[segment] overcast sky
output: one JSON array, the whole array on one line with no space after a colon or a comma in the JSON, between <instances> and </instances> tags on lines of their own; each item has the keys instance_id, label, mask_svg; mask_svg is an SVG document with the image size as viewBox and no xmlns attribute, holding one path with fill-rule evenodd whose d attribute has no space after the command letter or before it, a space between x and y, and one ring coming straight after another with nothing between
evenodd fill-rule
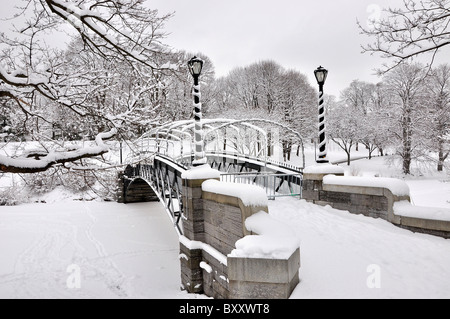
<instances>
[{"instance_id":1,"label":"overcast sky","mask_svg":"<svg viewBox=\"0 0 450 319\"><path fill-rule=\"evenodd\" d=\"M373 69L381 66L382 61L376 57L361 53L361 44L370 41L366 36L360 34L356 23L357 18L364 26L370 18L380 15L382 8L389 7L399 7L403 4L402 0L377 1L371 0L325 0L315 1L293 0L199 0L195 1L177 0L152 0L148 3L162 13L175 12L175 16L166 24L166 30L171 33L167 39L166 43L176 48L181 48L191 52L201 52L210 57L214 64L218 76L227 75L230 70L237 66L245 66L260 60L271 59L285 67L297 70L308 76L311 84L316 85L313 73L314 69L321 65L329 70L329 76L325 88L326 93L338 96L341 90L348 86L353 79L375 82L379 80L374 74Z\"/></svg>"},{"instance_id":2,"label":"overcast sky","mask_svg":"<svg viewBox=\"0 0 450 319\"><path fill-rule=\"evenodd\" d=\"M161 14L175 12L174 16L166 23L165 30L170 33L165 42L175 49L183 49L189 52L201 52L207 55L214 64L217 76L224 76L235 67L248 65L255 62L268 59L274 60L287 69L294 69L307 75L311 84L317 85L313 75L314 69L321 65L330 71L325 87L325 92L339 97L340 92L349 85L352 80L358 79L375 83L380 79L374 75L374 69L380 67L383 61L378 57L367 54L362 54L360 45L370 42L369 38L360 34L356 23L357 19L365 26L369 20L380 15L383 7L402 7L403 0L323 0L317 1L295 0L198 0L194 1L180 0L147 0L148 6L159 10ZM8 15L15 1L1 0L2 8L1 17ZM5 28L5 22L0 22L1 30Z\"/></svg>"}]
</instances>

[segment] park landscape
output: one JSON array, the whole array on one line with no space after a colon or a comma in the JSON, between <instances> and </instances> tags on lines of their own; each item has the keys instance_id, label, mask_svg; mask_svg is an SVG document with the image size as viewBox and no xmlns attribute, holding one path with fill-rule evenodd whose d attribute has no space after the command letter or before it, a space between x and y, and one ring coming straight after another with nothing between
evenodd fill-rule
<instances>
[{"instance_id":1,"label":"park landscape","mask_svg":"<svg viewBox=\"0 0 450 319\"><path fill-rule=\"evenodd\" d=\"M273 57L235 66L224 75L217 76L213 58L206 52L192 52L163 44L169 38L164 28L178 13L163 14L145 1L26 0L21 2L8 18L2 21L0 52L0 275L0 297L4 299L66 298L83 299L90 298L203 299L211 297L201 293L189 293L180 281L180 235L174 224L176 209L169 210L166 201L118 204L121 191L118 180L128 166L154 165L156 158L171 159L188 170L203 165L214 165L208 161L209 152L228 153L250 163L253 159L263 167L272 165L301 174L332 165L345 178L356 178L360 181L384 180L393 185L399 181L406 187L409 198L408 207L427 207L421 210L406 208L421 218L450 222L450 67L442 53L448 43L449 2L444 0L401 1L396 8L369 6L367 21L353 21L356 31L363 35L362 54L381 56L384 62L376 66L377 82L353 78L339 88L339 95L327 94L327 88L333 80L332 67L307 70L285 67ZM289 299L341 298L370 299L431 298L448 299L450 284L450 244L445 233L433 234L400 228L387 220L352 213L306 199L300 195L278 196L267 201L268 216L287 229L292 238L273 237L280 247L290 245L293 237L300 250L299 282L289 295ZM261 254L255 247L241 240L232 254ZM64 46L52 44L51 36L66 38ZM182 207L179 196L174 206Z\"/></svg>"}]
</instances>

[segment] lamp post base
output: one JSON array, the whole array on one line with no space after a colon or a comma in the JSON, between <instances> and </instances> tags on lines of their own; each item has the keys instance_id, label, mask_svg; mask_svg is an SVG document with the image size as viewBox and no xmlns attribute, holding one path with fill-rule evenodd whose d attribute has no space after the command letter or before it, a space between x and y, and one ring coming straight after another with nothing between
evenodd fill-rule
<instances>
[{"instance_id":1,"label":"lamp post base","mask_svg":"<svg viewBox=\"0 0 450 319\"><path fill-rule=\"evenodd\" d=\"M317 158L316 163L320 164L329 163L329 160L327 159L318 159Z\"/></svg>"}]
</instances>

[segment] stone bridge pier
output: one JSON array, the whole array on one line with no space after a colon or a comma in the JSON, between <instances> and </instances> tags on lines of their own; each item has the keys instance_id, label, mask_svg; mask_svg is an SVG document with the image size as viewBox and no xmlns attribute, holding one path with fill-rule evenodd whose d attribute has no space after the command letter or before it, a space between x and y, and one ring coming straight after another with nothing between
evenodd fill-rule
<instances>
[{"instance_id":1,"label":"stone bridge pier","mask_svg":"<svg viewBox=\"0 0 450 319\"><path fill-rule=\"evenodd\" d=\"M195 168L183 175L183 200L184 214L183 225L184 235L180 237L180 257L182 286L190 293L202 293L215 298L238 299L279 299L288 298L299 281L300 253L297 239L296 245L285 253L285 258L274 258L270 251L266 251L266 255L255 255L246 251L245 241L251 237L256 240L261 239L262 244L270 234L257 234L247 230L246 223L253 218L258 218L259 222L268 223L275 223L268 214L267 197L263 189L255 186L226 183L219 181L219 172L208 167L204 168ZM237 249L236 243L241 243L241 249ZM252 250L258 247L246 247ZM286 247L279 247L282 251Z\"/></svg>"},{"instance_id":2,"label":"stone bridge pier","mask_svg":"<svg viewBox=\"0 0 450 319\"><path fill-rule=\"evenodd\" d=\"M119 174L118 179L118 183L117 194L119 203L125 203L148 202L159 201L159 199L153 188L149 185L149 181L148 181L141 177L139 172L140 166L134 167L128 165L124 172Z\"/></svg>"},{"instance_id":3,"label":"stone bridge pier","mask_svg":"<svg viewBox=\"0 0 450 319\"><path fill-rule=\"evenodd\" d=\"M270 231L278 222L268 214L268 200L266 192L263 188L254 185L220 182L220 172L213 169L207 164L187 170L170 163L167 159L156 159L153 164L127 168L123 174L119 176L119 202L126 203L161 200L172 217L179 233L181 280L182 288L191 293L202 293L214 298L235 299L284 299L289 297L299 281L300 254L299 241L295 236L279 238L280 231L276 234ZM249 231L254 223L266 226L264 231ZM275 227L284 234L289 225L282 224ZM174 209L173 201L179 201L179 208ZM270 248L265 246L271 242Z\"/></svg>"}]
</instances>

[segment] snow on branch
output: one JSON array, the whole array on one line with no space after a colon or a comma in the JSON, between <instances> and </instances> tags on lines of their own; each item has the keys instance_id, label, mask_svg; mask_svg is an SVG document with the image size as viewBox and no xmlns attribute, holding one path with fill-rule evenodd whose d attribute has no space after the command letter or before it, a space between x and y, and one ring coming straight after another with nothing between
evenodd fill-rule
<instances>
[{"instance_id":1,"label":"snow on branch","mask_svg":"<svg viewBox=\"0 0 450 319\"><path fill-rule=\"evenodd\" d=\"M40 151L36 152L28 152L23 157L15 158L11 158L0 154L0 171L11 173L33 173L42 172L47 170L54 165L72 162L85 158L89 158L105 154L109 151L109 147L104 142L104 140L110 139L117 133L116 129L113 129L108 132L98 134L95 140L96 146L85 147L63 152L52 151L50 152L44 152Z\"/></svg>"},{"instance_id":2,"label":"snow on branch","mask_svg":"<svg viewBox=\"0 0 450 319\"><path fill-rule=\"evenodd\" d=\"M165 52L164 46L158 40L164 36L159 30L162 26L165 20L171 16L170 14L162 17L157 17L158 11L145 8L142 4L142 0L136 0L125 2L120 2L108 0L97 2L93 2L87 9L87 4L76 5L67 1L57 0L45 0L46 3L52 12L68 22L76 29L85 43L102 55L106 55L108 50L116 53L128 60L134 60L143 64L153 69L159 70L164 68L171 69L175 68L171 65L165 65L161 67L152 62L151 56L160 54Z\"/></svg>"},{"instance_id":3,"label":"snow on branch","mask_svg":"<svg viewBox=\"0 0 450 319\"><path fill-rule=\"evenodd\" d=\"M404 8L400 9L389 9L385 10L387 17L370 23L370 27L365 28L358 22L361 33L373 38L373 42L363 46L363 52L375 53L379 53L386 58L392 58L394 61L390 66L386 66L384 73L399 65L403 61L425 53L432 53L432 62L439 49L450 44L450 0L429 0L417 2L412 0L404 0Z\"/></svg>"}]
</instances>

